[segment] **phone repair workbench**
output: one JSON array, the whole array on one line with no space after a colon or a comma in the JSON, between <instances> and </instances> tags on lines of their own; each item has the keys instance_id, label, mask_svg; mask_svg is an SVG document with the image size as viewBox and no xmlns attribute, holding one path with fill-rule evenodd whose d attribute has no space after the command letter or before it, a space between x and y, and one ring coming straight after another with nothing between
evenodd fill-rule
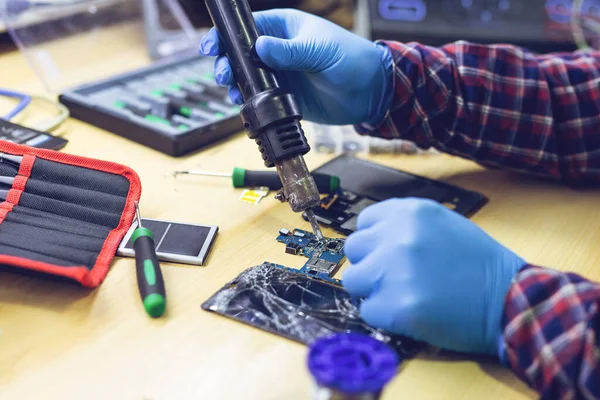
<instances>
[{"instance_id":1,"label":"phone repair workbench","mask_svg":"<svg viewBox=\"0 0 600 400\"><path fill-rule=\"evenodd\" d=\"M173 177L174 170L198 168L206 170L229 171L235 166L251 169L263 168L253 143L242 133L187 157L175 158L71 118L62 130L69 142L62 152L124 164L137 172L142 184L141 212L146 218L219 226L219 234L204 266L161 263L169 302L166 314L161 319L150 319L145 313L136 288L135 260L116 257L103 284L94 290L67 283L0 271L0 398L4 400L21 399L146 399L151 400L186 399L307 399L312 382L306 367L306 346L201 310L202 303L240 272L266 260L297 268L305 261L283 252L275 234L283 227L310 230L309 224L273 198L273 192L257 205L239 202L240 192L221 180L195 176ZM575 272L600 281L600 271L591 267L599 263L597 191L574 193L568 188L501 171L488 171L468 161L444 155L376 156L379 163L481 192L491 201L471 218L499 241L533 263ZM406 363L384 392L383 399L434 399L451 398L521 399L537 397L507 369L486 359L427 352ZM42 88L20 54L14 51L0 55L0 87L41 92ZM145 48L132 46L128 58L113 61L134 67L146 63ZM306 157L311 170L334 157L313 152ZM127 46L127 35L123 35L110 46ZM324 228L324 236L339 236L333 230Z\"/></svg>"}]
</instances>

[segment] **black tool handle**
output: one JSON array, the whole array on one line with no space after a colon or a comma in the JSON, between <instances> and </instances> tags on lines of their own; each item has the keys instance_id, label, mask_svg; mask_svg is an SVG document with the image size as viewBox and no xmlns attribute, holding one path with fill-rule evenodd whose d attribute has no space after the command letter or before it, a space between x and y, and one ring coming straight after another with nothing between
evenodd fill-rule
<instances>
[{"instance_id":1,"label":"black tool handle","mask_svg":"<svg viewBox=\"0 0 600 400\"><path fill-rule=\"evenodd\" d=\"M317 173L311 173L311 174L315 181L319 193L328 194L335 193L339 189L340 185L340 181L339 177L325 174Z\"/></svg>"},{"instance_id":2,"label":"black tool handle","mask_svg":"<svg viewBox=\"0 0 600 400\"><path fill-rule=\"evenodd\" d=\"M272 190L278 190L282 188L281 180L276 172L264 171L251 171L247 170L245 174L244 185L243 187L260 187L262 186L270 188ZM313 173L312 175L315 180L319 193L324 193L326 194L335 192L339 186L339 178L333 177L329 175L317 173Z\"/></svg>"},{"instance_id":3,"label":"black tool handle","mask_svg":"<svg viewBox=\"0 0 600 400\"><path fill-rule=\"evenodd\" d=\"M156 255L154 242L152 232L145 228L139 228L134 231L132 239L135 252L136 270L138 285L142 302L147 313L152 317L159 317L164 313L166 306L166 296L163 278L159 263Z\"/></svg>"},{"instance_id":4,"label":"black tool handle","mask_svg":"<svg viewBox=\"0 0 600 400\"><path fill-rule=\"evenodd\" d=\"M247 0L205 0L208 11L218 33L244 101L239 113L249 137L255 140L265 165L271 167L282 164L293 157L305 155L310 149L300 123L302 116L300 110L292 94L279 87L275 74L262 63L256 53L255 45L259 36L254 18Z\"/></svg>"},{"instance_id":5,"label":"black tool handle","mask_svg":"<svg viewBox=\"0 0 600 400\"><path fill-rule=\"evenodd\" d=\"M267 187L273 190L278 190L282 188L282 184L280 178L276 172L266 171L251 171L247 170L245 174L244 181L244 187Z\"/></svg>"},{"instance_id":6,"label":"black tool handle","mask_svg":"<svg viewBox=\"0 0 600 400\"><path fill-rule=\"evenodd\" d=\"M254 47L259 35L254 18L247 0L205 0L207 8L217 31L228 58L243 98L246 100L259 93L279 87L278 86L274 73L266 68L257 55Z\"/></svg>"}]
</instances>

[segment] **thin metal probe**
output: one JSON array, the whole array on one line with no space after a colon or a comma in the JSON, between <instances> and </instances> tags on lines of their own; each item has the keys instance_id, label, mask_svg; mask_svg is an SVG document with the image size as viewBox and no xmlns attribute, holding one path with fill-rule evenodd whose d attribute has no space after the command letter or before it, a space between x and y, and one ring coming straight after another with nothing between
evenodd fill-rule
<instances>
[{"instance_id":1,"label":"thin metal probe","mask_svg":"<svg viewBox=\"0 0 600 400\"><path fill-rule=\"evenodd\" d=\"M135 206L136 216L138 223L138 228L142 228L142 221L140 215L139 205L138 201L134 201Z\"/></svg>"},{"instance_id":2,"label":"thin metal probe","mask_svg":"<svg viewBox=\"0 0 600 400\"><path fill-rule=\"evenodd\" d=\"M186 171L175 171L174 170L173 175L177 176L178 175L200 175L204 176L223 177L232 177L232 174L230 173L213 172L207 171L192 170L188 170Z\"/></svg>"},{"instance_id":3,"label":"thin metal probe","mask_svg":"<svg viewBox=\"0 0 600 400\"><path fill-rule=\"evenodd\" d=\"M307 216L309 223L310 223L314 233L316 237L321 241L324 237L319 226L315 215L313 210L308 208L305 212Z\"/></svg>"}]
</instances>

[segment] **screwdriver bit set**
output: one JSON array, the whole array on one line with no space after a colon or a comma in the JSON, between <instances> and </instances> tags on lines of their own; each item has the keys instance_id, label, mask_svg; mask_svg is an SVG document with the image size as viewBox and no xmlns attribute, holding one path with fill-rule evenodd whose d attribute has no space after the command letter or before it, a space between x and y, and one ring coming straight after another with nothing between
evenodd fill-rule
<instances>
[{"instance_id":1,"label":"screwdriver bit set","mask_svg":"<svg viewBox=\"0 0 600 400\"><path fill-rule=\"evenodd\" d=\"M239 115L239 107L231 102L226 89L215 84L213 73L213 62L210 58L196 56L174 61L157 63L149 67L105 80L85 85L63 93L58 99L71 110L71 116L172 156L179 156L192 152L241 130L242 124Z\"/></svg>"}]
</instances>

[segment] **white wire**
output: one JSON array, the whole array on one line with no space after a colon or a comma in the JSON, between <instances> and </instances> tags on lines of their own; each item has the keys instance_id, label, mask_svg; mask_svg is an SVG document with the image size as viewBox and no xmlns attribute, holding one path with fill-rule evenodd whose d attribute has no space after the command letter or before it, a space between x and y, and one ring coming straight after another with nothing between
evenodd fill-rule
<instances>
[{"instance_id":1,"label":"white wire","mask_svg":"<svg viewBox=\"0 0 600 400\"><path fill-rule=\"evenodd\" d=\"M41 131L48 132L52 131L62 124L67 118L68 120L70 114L68 108L62 104L51 100L41 96L32 96L32 100L48 104L57 109L59 113L57 116L45 119L33 125L32 128Z\"/></svg>"},{"instance_id":2,"label":"white wire","mask_svg":"<svg viewBox=\"0 0 600 400\"><path fill-rule=\"evenodd\" d=\"M62 104L51 100L45 97L39 96L30 96L33 102L43 103L50 106L58 111L58 115L48 118L43 119L30 125L28 125L30 128L45 132L49 132L55 129L63 123L67 118L68 120L70 114L68 109ZM26 124L21 123L22 126Z\"/></svg>"}]
</instances>

